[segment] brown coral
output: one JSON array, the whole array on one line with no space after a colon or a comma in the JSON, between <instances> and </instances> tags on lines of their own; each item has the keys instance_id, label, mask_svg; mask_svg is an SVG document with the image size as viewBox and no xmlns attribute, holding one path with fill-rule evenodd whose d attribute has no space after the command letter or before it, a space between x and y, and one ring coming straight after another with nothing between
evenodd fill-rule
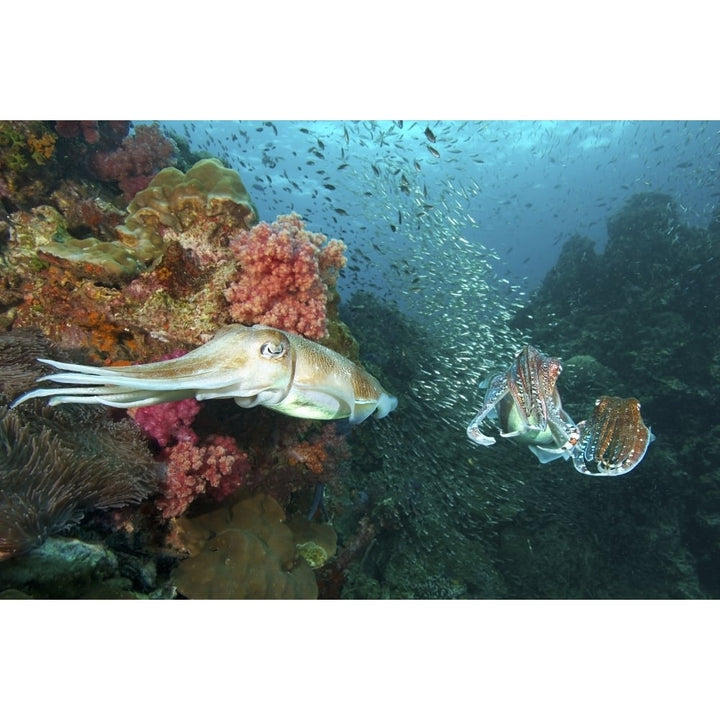
<instances>
[{"instance_id":1,"label":"brown coral","mask_svg":"<svg viewBox=\"0 0 720 720\"><path fill-rule=\"evenodd\" d=\"M317 598L318 590L313 573L305 560L297 552L295 538L285 522L285 515L279 504L269 496L261 493L236 503L232 508L223 508L192 519L185 518L175 521L179 539L192 556L180 562L174 573L173 579L178 591L186 597L197 599L312 599Z\"/></svg>"},{"instance_id":2,"label":"brown coral","mask_svg":"<svg viewBox=\"0 0 720 720\"><path fill-rule=\"evenodd\" d=\"M38 377L45 373L36 359L40 357L58 356L49 341L43 337L41 333L35 329L29 328L24 328L9 332L0 333L0 402L7 404L24 392L30 389Z\"/></svg>"}]
</instances>

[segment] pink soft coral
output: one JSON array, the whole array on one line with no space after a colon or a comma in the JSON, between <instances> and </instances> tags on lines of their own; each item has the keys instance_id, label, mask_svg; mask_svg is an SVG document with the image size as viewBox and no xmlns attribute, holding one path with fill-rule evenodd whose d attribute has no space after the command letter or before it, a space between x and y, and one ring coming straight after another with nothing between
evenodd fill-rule
<instances>
[{"instance_id":1,"label":"pink soft coral","mask_svg":"<svg viewBox=\"0 0 720 720\"><path fill-rule=\"evenodd\" d=\"M162 495L156 503L164 518L181 516L196 498L205 495L209 495L216 500L222 500L242 485L250 470L250 465L247 454L241 451L234 440L227 436L209 435L199 446L190 441L183 441L172 447L166 448L163 453L167 463L167 474L161 486Z\"/></svg>"},{"instance_id":2,"label":"pink soft coral","mask_svg":"<svg viewBox=\"0 0 720 720\"><path fill-rule=\"evenodd\" d=\"M111 152L97 152L92 161L92 168L100 180L116 181L128 202L141 190L146 188L150 181L159 170L171 165L176 148L174 143L162 135L157 125L142 125L136 127L134 134L123 139L121 147Z\"/></svg>"},{"instance_id":3,"label":"pink soft coral","mask_svg":"<svg viewBox=\"0 0 720 720\"><path fill-rule=\"evenodd\" d=\"M165 448L175 442L197 442L197 436L190 426L201 408L201 404L193 398L159 404L152 406L135 408L128 411L135 421L145 432L149 436L156 441L161 448Z\"/></svg>"},{"instance_id":4,"label":"pink soft coral","mask_svg":"<svg viewBox=\"0 0 720 720\"><path fill-rule=\"evenodd\" d=\"M161 494L156 503L164 518L176 517L184 513L195 499L202 496L209 496L218 501L225 498L242 485L250 470L250 466L247 453L241 451L234 439L228 436L212 434L201 440L191 426L202 406L196 399L191 398L157 405L130 409L128 413L150 438L156 441L160 449L159 458L166 463L166 473L161 485ZM165 358L181 356L184 352L178 351Z\"/></svg>"},{"instance_id":5,"label":"pink soft coral","mask_svg":"<svg viewBox=\"0 0 720 720\"><path fill-rule=\"evenodd\" d=\"M345 246L340 240L328 240L324 235L307 231L300 216L294 213L278 217L274 223L260 223L248 231L243 231L230 242L230 247L239 261L241 268L238 276L225 291L225 296L230 304L230 315L234 321L249 324L259 323L294 332L316 340L326 336L326 310L329 289L336 285L338 272L345 264L344 252Z\"/></svg>"}]
</instances>

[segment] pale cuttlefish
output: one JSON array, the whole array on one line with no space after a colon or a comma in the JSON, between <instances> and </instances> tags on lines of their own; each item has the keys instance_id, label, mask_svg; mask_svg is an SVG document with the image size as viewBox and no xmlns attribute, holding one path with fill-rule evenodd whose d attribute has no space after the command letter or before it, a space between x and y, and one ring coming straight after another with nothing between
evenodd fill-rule
<instances>
[{"instance_id":1,"label":"pale cuttlefish","mask_svg":"<svg viewBox=\"0 0 720 720\"><path fill-rule=\"evenodd\" d=\"M379 381L358 365L336 352L296 334L261 325L230 325L218 331L212 340L178 358L133 366L115 367L96 367L44 359L38 359L59 371L39 378L39 382L51 381L73 386L34 389L13 401L13 407L31 398L48 397L50 405L65 403L96 403L123 408L146 406L193 397L199 400L231 398L241 407L248 408L260 405L290 416L311 419L331 420L347 418L352 423L359 423L373 413L381 419L397 407L397 399L385 391Z\"/></svg>"},{"instance_id":2,"label":"pale cuttlefish","mask_svg":"<svg viewBox=\"0 0 720 720\"><path fill-rule=\"evenodd\" d=\"M496 439L483 433L480 428L488 426L497 430L500 436L527 445L543 464L561 457L569 460L572 451L580 436L577 426L563 409L556 382L563 369L559 359L547 356L530 345L526 345L517 355L513 363L506 371L488 376L482 384L486 389L482 407L467 428L467 436L475 443L486 446L494 444Z\"/></svg>"}]
</instances>

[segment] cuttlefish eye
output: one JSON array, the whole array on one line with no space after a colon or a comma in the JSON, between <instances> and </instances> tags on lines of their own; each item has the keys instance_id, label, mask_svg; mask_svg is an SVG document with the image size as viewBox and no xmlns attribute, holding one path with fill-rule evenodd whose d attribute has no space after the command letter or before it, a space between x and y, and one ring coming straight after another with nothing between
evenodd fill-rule
<instances>
[{"instance_id":1,"label":"cuttlefish eye","mask_svg":"<svg viewBox=\"0 0 720 720\"><path fill-rule=\"evenodd\" d=\"M282 357L286 352L286 344L282 342L278 343L266 342L261 345L260 350L261 356L267 359L274 359Z\"/></svg>"}]
</instances>

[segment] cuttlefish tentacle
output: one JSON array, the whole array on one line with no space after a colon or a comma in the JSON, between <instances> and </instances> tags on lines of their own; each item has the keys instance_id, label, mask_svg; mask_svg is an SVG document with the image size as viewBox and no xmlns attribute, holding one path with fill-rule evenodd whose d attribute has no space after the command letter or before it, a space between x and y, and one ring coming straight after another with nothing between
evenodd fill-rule
<instances>
[{"instance_id":1,"label":"cuttlefish tentacle","mask_svg":"<svg viewBox=\"0 0 720 720\"><path fill-rule=\"evenodd\" d=\"M97 403L123 408L145 406L192 397L199 400L233 398L238 405L246 408L261 405L291 416L325 420L347 418L356 424L373 413L382 418L397 407L397 399L386 392L376 378L342 355L298 335L262 325L253 326L231 325L219 331L211 341L179 358L134 366L102 368L40 359L60 372L44 376L38 381L52 381L74 386L36 389L14 400L13 407L31 398L48 397L51 405L63 403Z\"/></svg>"},{"instance_id":2,"label":"cuttlefish tentacle","mask_svg":"<svg viewBox=\"0 0 720 720\"><path fill-rule=\"evenodd\" d=\"M509 392L508 378L506 374L498 374L486 380L488 385L484 398L483 404L480 410L467 427L467 434L470 439L477 444L488 446L495 444L496 440L494 437L486 435L480 429L488 416L495 411L496 406Z\"/></svg>"}]
</instances>

